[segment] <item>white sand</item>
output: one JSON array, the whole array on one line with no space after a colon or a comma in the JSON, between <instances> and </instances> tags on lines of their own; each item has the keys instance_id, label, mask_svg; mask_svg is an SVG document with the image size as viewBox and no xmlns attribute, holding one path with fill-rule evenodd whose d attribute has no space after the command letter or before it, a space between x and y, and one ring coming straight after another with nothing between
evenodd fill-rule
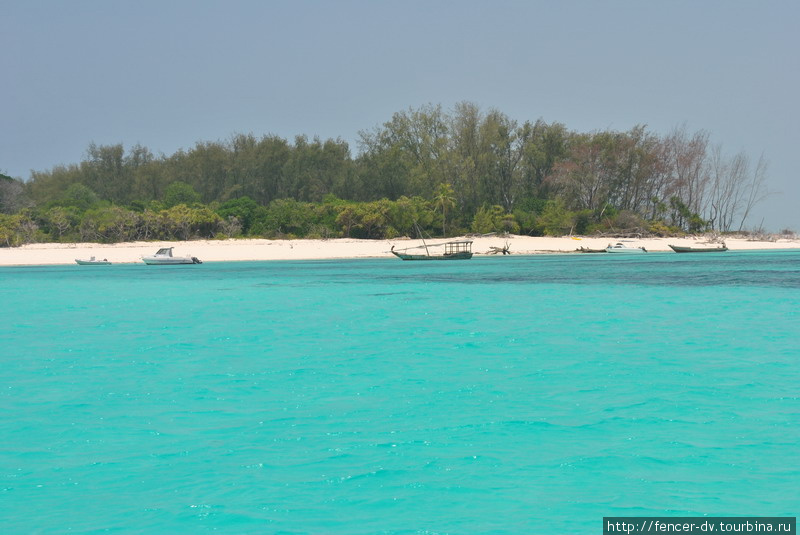
<instances>
[{"instance_id":1,"label":"white sand","mask_svg":"<svg viewBox=\"0 0 800 535\"><path fill-rule=\"evenodd\" d=\"M174 247L174 256L195 256L204 262L370 258L391 258L390 248L393 244L398 249L422 245L422 241L409 239L377 240L337 239L325 240L285 240L244 239L240 240L204 240L184 242L137 242L108 245L88 243L64 244L31 244L16 248L0 248L0 266L75 264L75 259L87 259L93 256L116 263L141 263L142 255L150 255L162 247ZM643 246L650 252L671 252L667 244L686 246L717 246L707 242L705 238L667 238L621 239L586 237L533 237L512 235L508 237L493 236L462 239L474 239L473 251L477 256L489 253L492 247L503 247L508 244L512 254L574 253L578 248L603 249L610 243L622 242L631 247ZM756 241L726 238L725 243L731 251L747 250L800 249L800 239L781 239L774 241ZM441 239L426 240L429 245L446 241Z\"/></svg>"}]
</instances>

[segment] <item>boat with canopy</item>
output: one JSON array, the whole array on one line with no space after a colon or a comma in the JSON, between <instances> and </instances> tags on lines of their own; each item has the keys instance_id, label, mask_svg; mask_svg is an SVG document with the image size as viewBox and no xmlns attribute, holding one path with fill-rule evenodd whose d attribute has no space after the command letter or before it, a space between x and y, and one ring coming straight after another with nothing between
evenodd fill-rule
<instances>
[{"instance_id":1,"label":"boat with canopy","mask_svg":"<svg viewBox=\"0 0 800 535\"><path fill-rule=\"evenodd\" d=\"M173 247L160 248L155 254L148 256L143 256L142 259L145 264L152 265L166 265L189 264L200 264L202 263L198 258L190 256L183 257L173 256L172 252Z\"/></svg>"},{"instance_id":2,"label":"boat with canopy","mask_svg":"<svg viewBox=\"0 0 800 535\"><path fill-rule=\"evenodd\" d=\"M453 241L430 245L426 244L423 239L423 246L412 247L400 250L396 250L392 245L391 253L403 260L462 260L471 259L473 255L471 248L473 243L472 240L467 240ZM411 253L407 251L420 250L419 253ZM424 248L424 254L420 251Z\"/></svg>"}]
</instances>

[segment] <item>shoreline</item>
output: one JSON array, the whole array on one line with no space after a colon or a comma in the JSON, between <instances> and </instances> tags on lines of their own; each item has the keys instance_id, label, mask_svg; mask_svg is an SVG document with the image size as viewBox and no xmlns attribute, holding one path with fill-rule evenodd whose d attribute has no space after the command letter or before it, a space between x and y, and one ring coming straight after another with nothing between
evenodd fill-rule
<instances>
[{"instance_id":1,"label":"shoreline","mask_svg":"<svg viewBox=\"0 0 800 535\"><path fill-rule=\"evenodd\" d=\"M45 243L29 244L14 248L0 248L0 266L25 266L76 265L75 259L87 259L93 256L99 259L106 259L114 264L142 264L141 257L150 254L163 247L174 247L176 256L194 256L205 262L394 258L389 250L394 246L397 250L422 246L422 240L405 238L386 240L371 240L338 238L325 240L319 239L275 240L267 239L245 239L137 242L110 244L86 243ZM493 247L502 248L508 243L512 255L558 254L579 253L578 248L603 249L610 243L622 242L631 247L645 247L648 252L672 252L668 245L689 246L715 246L703 237L673 238L621 238L568 236L560 237L535 237L511 235L506 237L500 236L461 237L426 240L429 246L448 241L473 240L473 253L477 256L490 255ZM742 238L726 238L725 242L730 251L800 249L800 239L778 239L774 241L758 241Z\"/></svg>"}]
</instances>

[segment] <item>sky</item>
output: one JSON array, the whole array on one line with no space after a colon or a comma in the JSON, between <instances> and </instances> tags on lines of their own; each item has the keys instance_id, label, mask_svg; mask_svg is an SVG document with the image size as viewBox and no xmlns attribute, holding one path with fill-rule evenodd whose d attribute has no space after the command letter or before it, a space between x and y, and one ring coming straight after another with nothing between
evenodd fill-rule
<instances>
[{"instance_id":1,"label":"sky","mask_svg":"<svg viewBox=\"0 0 800 535\"><path fill-rule=\"evenodd\" d=\"M370 131L391 119L392 114L432 104L451 112L458 102L474 102L484 111L495 109L518 121L560 122L572 131L627 130L639 124L661 136L683 126L691 133L705 130L726 155L745 152L754 164L762 156L768 161L767 184L772 194L758 206L746 226L776 232L789 228L800 233L800 180L797 163L800 146L800 3L796 0L585 0L457 0L0 0L0 173L27 180L33 172L81 162L90 144L148 147L155 155L169 155L200 142L229 140L234 134L277 135L291 141L298 135L346 140L356 156L360 131Z\"/></svg>"}]
</instances>

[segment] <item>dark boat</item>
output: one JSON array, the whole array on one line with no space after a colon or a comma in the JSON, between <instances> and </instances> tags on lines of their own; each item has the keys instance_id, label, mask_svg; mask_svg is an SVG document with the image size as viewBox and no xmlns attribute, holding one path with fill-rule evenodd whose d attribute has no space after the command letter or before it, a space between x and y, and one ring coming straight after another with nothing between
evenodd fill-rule
<instances>
[{"instance_id":1,"label":"dark boat","mask_svg":"<svg viewBox=\"0 0 800 535\"><path fill-rule=\"evenodd\" d=\"M425 244L423 239L423 246L404 249L401 251L395 251L392 245L391 253L403 260L462 260L471 259L473 255L471 248L473 242L469 240L455 241L432 245ZM443 253L439 254L431 254L429 249L435 247L443 247ZM421 249L425 248L425 254L415 254L405 252L414 249Z\"/></svg>"},{"instance_id":2,"label":"dark boat","mask_svg":"<svg viewBox=\"0 0 800 535\"><path fill-rule=\"evenodd\" d=\"M670 248L677 253L692 253L715 252L724 252L729 250L724 244L717 247L695 247L679 246L669 245Z\"/></svg>"}]
</instances>

